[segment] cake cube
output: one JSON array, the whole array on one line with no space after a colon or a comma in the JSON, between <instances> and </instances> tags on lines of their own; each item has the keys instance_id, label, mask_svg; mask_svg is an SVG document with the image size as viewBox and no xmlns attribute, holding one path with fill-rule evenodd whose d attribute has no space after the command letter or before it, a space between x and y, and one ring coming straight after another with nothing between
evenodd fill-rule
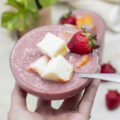
<instances>
[{"instance_id":1,"label":"cake cube","mask_svg":"<svg viewBox=\"0 0 120 120\"><path fill-rule=\"evenodd\" d=\"M41 75L45 69L48 63L49 59L47 56L43 56L29 66L27 69L28 71L37 73L37 74Z\"/></svg>"},{"instance_id":2,"label":"cake cube","mask_svg":"<svg viewBox=\"0 0 120 120\"><path fill-rule=\"evenodd\" d=\"M37 45L40 50L42 53L47 55L52 58L58 56L58 55L62 55L65 56L68 52L69 54L69 50L65 42L65 41L54 35L48 32L41 42L40 41Z\"/></svg>"},{"instance_id":3,"label":"cake cube","mask_svg":"<svg viewBox=\"0 0 120 120\"><path fill-rule=\"evenodd\" d=\"M73 73L73 66L61 55L60 55L56 57L52 59L51 59L47 65L46 69L44 71L41 76L42 78L58 82L67 82L71 80Z\"/></svg>"}]
</instances>

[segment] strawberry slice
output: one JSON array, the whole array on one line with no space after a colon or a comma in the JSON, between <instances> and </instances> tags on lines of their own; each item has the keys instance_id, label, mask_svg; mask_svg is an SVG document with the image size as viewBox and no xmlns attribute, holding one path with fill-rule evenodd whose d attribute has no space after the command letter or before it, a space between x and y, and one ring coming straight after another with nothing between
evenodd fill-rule
<instances>
[{"instance_id":1,"label":"strawberry slice","mask_svg":"<svg viewBox=\"0 0 120 120\"><path fill-rule=\"evenodd\" d=\"M117 108L118 108L118 107L120 103L120 97L119 93L115 90L111 90L113 91L109 91L106 95L106 105L109 110L113 110Z\"/></svg>"},{"instance_id":2,"label":"strawberry slice","mask_svg":"<svg viewBox=\"0 0 120 120\"><path fill-rule=\"evenodd\" d=\"M100 47L101 46L96 45L95 42L96 40L97 42L96 34L92 34L85 31L87 30L84 28L82 28L82 30L73 35L73 36L68 44L68 48L69 48L71 52L78 54L88 54L92 52L94 48L95 49L96 49Z\"/></svg>"},{"instance_id":3,"label":"strawberry slice","mask_svg":"<svg viewBox=\"0 0 120 120\"><path fill-rule=\"evenodd\" d=\"M76 21L77 21L76 17L72 15L72 14L71 10L70 12L63 16L60 20L60 24L65 25L63 24L67 24L76 25Z\"/></svg>"}]
</instances>

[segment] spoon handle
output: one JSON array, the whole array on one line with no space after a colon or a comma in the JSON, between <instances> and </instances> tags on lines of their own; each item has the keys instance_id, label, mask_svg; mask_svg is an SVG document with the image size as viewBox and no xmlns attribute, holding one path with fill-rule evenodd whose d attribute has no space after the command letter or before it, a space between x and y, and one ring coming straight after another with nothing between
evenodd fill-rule
<instances>
[{"instance_id":1,"label":"spoon handle","mask_svg":"<svg viewBox=\"0 0 120 120\"><path fill-rule=\"evenodd\" d=\"M78 74L79 77L92 78L101 79L102 80L109 81L113 82L118 83L120 84L120 74L99 74L95 73L97 74Z\"/></svg>"}]
</instances>

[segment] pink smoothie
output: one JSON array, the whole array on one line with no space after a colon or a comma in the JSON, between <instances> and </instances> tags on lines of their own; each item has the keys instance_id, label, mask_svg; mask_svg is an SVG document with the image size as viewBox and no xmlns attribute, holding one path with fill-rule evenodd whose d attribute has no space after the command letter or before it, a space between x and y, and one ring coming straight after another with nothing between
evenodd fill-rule
<instances>
[{"instance_id":1,"label":"pink smoothie","mask_svg":"<svg viewBox=\"0 0 120 120\"><path fill-rule=\"evenodd\" d=\"M33 94L42 98L43 99L64 99L73 96L77 94L88 85L91 80L90 79L86 79L80 78L76 75L77 72L82 73L95 73L98 71L99 67L100 54L98 53L102 50L100 49L97 50L99 51L94 50L94 52L90 55L90 61L85 65L79 69L75 71L75 72L71 81L67 83L58 83L47 80L42 79L41 77L31 72L28 72L26 69L30 64L39 58L43 55L39 50L36 45L36 44L40 42L46 34L48 32L49 32L59 37L62 37L66 42L67 43L70 41L71 37L64 37L60 35L63 32L70 34L71 36L78 31L75 29L70 28L62 26L56 26L50 25L52 26L47 26L39 28L36 29L28 33L21 38L13 49L11 56L10 63L11 61L11 68L17 82L23 89L29 93ZM82 55L75 54L73 53L69 53L65 58L74 66L78 64L79 64L83 57ZM100 29L98 33L98 44L101 45L103 41L103 35L104 27L100 27ZM98 15L95 19L100 19ZM100 25L104 26L104 24L102 22Z\"/></svg>"}]
</instances>

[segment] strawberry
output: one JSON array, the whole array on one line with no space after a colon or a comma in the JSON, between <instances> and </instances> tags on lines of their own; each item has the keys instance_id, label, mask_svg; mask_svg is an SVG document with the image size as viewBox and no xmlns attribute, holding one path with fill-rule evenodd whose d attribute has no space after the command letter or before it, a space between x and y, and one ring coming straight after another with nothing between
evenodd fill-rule
<instances>
[{"instance_id":1,"label":"strawberry","mask_svg":"<svg viewBox=\"0 0 120 120\"><path fill-rule=\"evenodd\" d=\"M115 90L111 90L113 91L109 91L106 95L106 105L109 110L113 110L117 108L118 108L118 107L120 103L120 97L119 93Z\"/></svg>"},{"instance_id":2,"label":"strawberry","mask_svg":"<svg viewBox=\"0 0 120 120\"><path fill-rule=\"evenodd\" d=\"M105 65L104 63L101 67L101 73L116 73L116 70L115 69L111 64L107 63Z\"/></svg>"},{"instance_id":3,"label":"strawberry","mask_svg":"<svg viewBox=\"0 0 120 120\"><path fill-rule=\"evenodd\" d=\"M60 24L65 25L63 24L67 24L76 25L76 21L77 21L76 17L72 15L72 14L71 10L70 12L62 17L60 21Z\"/></svg>"},{"instance_id":4,"label":"strawberry","mask_svg":"<svg viewBox=\"0 0 120 120\"><path fill-rule=\"evenodd\" d=\"M71 52L78 54L88 54L92 52L93 50L94 49L100 48L98 47L100 46L96 45L95 44L96 39L97 41L96 34L91 34L87 32L86 32L85 28L82 28L82 30L73 35L73 36L68 44L68 48L69 48Z\"/></svg>"}]
</instances>

